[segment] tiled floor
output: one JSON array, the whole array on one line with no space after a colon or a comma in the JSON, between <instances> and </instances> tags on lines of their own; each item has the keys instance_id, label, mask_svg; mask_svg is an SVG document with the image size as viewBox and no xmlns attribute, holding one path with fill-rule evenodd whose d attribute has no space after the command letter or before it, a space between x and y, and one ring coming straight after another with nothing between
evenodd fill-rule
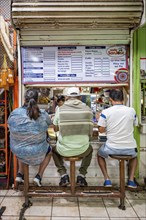
<instances>
[{"instance_id":1,"label":"tiled floor","mask_svg":"<svg viewBox=\"0 0 146 220\"><path fill-rule=\"evenodd\" d=\"M90 198L81 197L77 198L72 197L70 198L35 198L31 199L33 205L28 208L25 212L24 217L25 215L25 220L146 220L146 191L138 193L126 191L126 210L122 210L118 209L119 199L106 199L90 197ZM2 216L2 220L20 220L19 216L22 206L24 202L24 198L22 192L17 191L13 190L0 190L0 207L6 206L6 210L4 212Z\"/></svg>"}]
</instances>

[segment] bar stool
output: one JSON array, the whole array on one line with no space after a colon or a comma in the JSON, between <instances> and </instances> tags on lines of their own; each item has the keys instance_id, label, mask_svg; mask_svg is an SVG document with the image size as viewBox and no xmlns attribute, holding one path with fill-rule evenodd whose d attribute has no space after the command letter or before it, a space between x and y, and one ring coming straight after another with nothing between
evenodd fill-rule
<instances>
[{"instance_id":1,"label":"bar stool","mask_svg":"<svg viewBox=\"0 0 146 220\"><path fill-rule=\"evenodd\" d=\"M115 159L119 161L119 168L120 184L120 190L119 188L120 194L120 203L119 208L123 210L127 209L125 207L125 168L124 164L125 166L125 161L128 161L132 159L132 156L122 155L111 155L109 156L113 159Z\"/></svg>"},{"instance_id":2,"label":"bar stool","mask_svg":"<svg viewBox=\"0 0 146 220\"><path fill-rule=\"evenodd\" d=\"M76 161L80 161L82 158L75 156L71 157L64 157L65 162L66 161L69 161L70 163L70 174L71 188L71 194L74 195L75 193L75 170L76 172L75 163Z\"/></svg>"}]
</instances>

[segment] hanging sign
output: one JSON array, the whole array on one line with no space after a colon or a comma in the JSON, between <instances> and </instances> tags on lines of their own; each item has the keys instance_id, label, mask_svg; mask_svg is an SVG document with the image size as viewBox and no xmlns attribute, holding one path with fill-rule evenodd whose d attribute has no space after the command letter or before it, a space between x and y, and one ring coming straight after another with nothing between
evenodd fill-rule
<instances>
[{"instance_id":1,"label":"hanging sign","mask_svg":"<svg viewBox=\"0 0 146 220\"><path fill-rule=\"evenodd\" d=\"M22 55L22 74L23 84L46 83L95 83L102 82L119 83L128 82L127 58L126 53L126 46L114 46L110 47L104 46L59 46L57 47L24 47L21 49Z\"/></svg>"}]
</instances>

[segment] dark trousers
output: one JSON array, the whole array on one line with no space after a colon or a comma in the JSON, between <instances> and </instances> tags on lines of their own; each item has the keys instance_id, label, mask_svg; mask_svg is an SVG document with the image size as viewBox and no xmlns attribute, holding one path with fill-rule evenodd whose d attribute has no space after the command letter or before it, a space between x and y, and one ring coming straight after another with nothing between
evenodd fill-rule
<instances>
[{"instance_id":1,"label":"dark trousers","mask_svg":"<svg viewBox=\"0 0 146 220\"><path fill-rule=\"evenodd\" d=\"M75 155L73 156L77 156L81 158L82 158L82 159L81 165L79 169L80 174L84 175L85 176L87 172L87 170L91 162L93 149L91 145L89 145L89 148L83 153L79 155ZM52 149L52 153L54 161L55 164L57 168L60 175L62 176L62 175L66 174L67 170L65 166L64 165L63 156L60 155L57 151L56 147L53 147Z\"/></svg>"}]
</instances>

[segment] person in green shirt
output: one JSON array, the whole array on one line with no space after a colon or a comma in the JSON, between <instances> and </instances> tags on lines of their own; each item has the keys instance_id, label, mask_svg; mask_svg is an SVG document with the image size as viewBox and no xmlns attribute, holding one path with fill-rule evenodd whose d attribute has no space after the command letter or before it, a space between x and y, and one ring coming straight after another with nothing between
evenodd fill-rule
<instances>
[{"instance_id":1,"label":"person in green shirt","mask_svg":"<svg viewBox=\"0 0 146 220\"><path fill-rule=\"evenodd\" d=\"M81 97L80 93L79 88L75 87L71 87L66 90L66 100L63 105L58 108L55 115L53 122L54 126L54 130L57 132L58 130L58 137L56 146L53 150L53 158L56 166L61 177L59 185L64 186L70 184L69 176L68 176L66 167L64 165L63 157L67 157L76 156L83 158L82 159L81 165L79 169L79 174L77 177L77 185L83 186L87 186L86 177L87 170L91 162L93 149L89 143L89 139L92 134L93 130L93 114L90 108L86 104L81 101Z\"/></svg>"}]
</instances>

